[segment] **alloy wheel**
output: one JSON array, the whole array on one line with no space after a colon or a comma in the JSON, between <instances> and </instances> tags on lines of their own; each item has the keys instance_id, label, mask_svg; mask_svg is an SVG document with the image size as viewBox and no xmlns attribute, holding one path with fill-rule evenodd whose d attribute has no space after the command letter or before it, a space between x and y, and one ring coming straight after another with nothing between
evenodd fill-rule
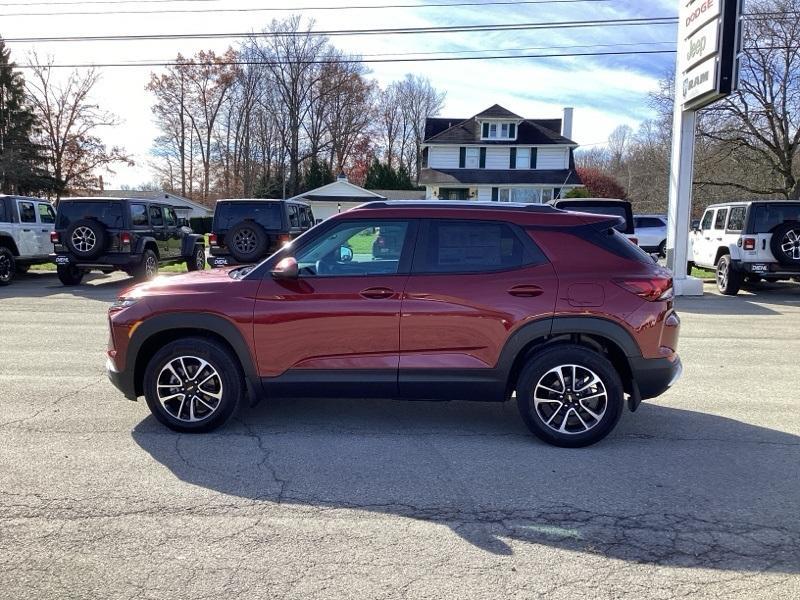
<instances>
[{"instance_id":1,"label":"alloy wheel","mask_svg":"<svg viewBox=\"0 0 800 600\"><path fill-rule=\"evenodd\" d=\"M255 250L257 243L255 232L247 227L236 232L233 242L238 251L243 254L249 254Z\"/></svg>"},{"instance_id":2,"label":"alloy wheel","mask_svg":"<svg viewBox=\"0 0 800 600\"><path fill-rule=\"evenodd\" d=\"M781 241L781 249L787 256L794 260L800 260L800 231L792 229L786 232Z\"/></svg>"},{"instance_id":3,"label":"alloy wheel","mask_svg":"<svg viewBox=\"0 0 800 600\"><path fill-rule=\"evenodd\" d=\"M168 362L160 371L157 380L157 394L158 400L166 412L175 419L185 422L198 422L206 419L216 412L221 403L223 391L222 379L216 369L206 360L193 356L180 356Z\"/></svg>"},{"instance_id":4,"label":"alloy wheel","mask_svg":"<svg viewBox=\"0 0 800 600\"><path fill-rule=\"evenodd\" d=\"M73 232L71 238L71 243L76 250L80 252L89 252L96 246L96 237L94 231L88 227L82 226L76 228Z\"/></svg>"},{"instance_id":5,"label":"alloy wheel","mask_svg":"<svg viewBox=\"0 0 800 600\"><path fill-rule=\"evenodd\" d=\"M582 365L564 364L547 371L539 380L534 389L533 396L536 413L543 423L552 430L562 434L582 434L592 429L599 424L605 414L608 404L608 397L606 387L600 377L592 370Z\"/></svg>"},{"instance_id":6,"label":"alloy wheel","mask_svg":"<svg viewBox=\"0 0 800 600\"><path fill-rule=\"evenodd\" d=\"M205 252L203 248L198 248L195 258L196 264L198 270L203 270L205 267Z\"/></svg>"},{"instance_id":7,"label":"alloy wheel","mask_svg":"<svg viewBox=\"0 0 800 600\"><path fill-rule=\"evenodd\" d=\"M145 274L148 279L155 277L158 271L158 263L157 258L153 255L148 255L145 260Z\"/></svg>"},{"instance_id":8,"label":"alloy wheel","mask_svg":"<svg viewBox=\"0 0 800 600\"><path fill-rule=\"evenodd\" d=\"M0 281L5 283L11 280L12 275L11 260L6 254L0 252Z\"/></svg>"},{"instance_id":9,"label":"alloy wheel","mask_svg":"<svg viewBox=\"0 0 800 600\"><path fill-rule=\"evenodd\" d=\"M720 261L717 268L716 277L718 286L720 290L724 290L728 284L729 270L729 266L727 261Z\"/></svg>"}]
</instances>

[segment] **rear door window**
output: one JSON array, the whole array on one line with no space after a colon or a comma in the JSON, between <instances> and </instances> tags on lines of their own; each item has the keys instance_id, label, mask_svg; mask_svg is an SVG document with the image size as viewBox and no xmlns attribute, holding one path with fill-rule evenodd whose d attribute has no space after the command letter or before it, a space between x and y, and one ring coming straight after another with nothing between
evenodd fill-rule
<instances>
[{"instance_id":1,"label":"rear door window","mask_svg":"<svg viewBox=\"0 0 800 600\"><path fill-rule=\"evenodd\" d=\"M144 204L131 204L131 213L132 223L133 227L148 227L148 222L147 209Z\"/></svg>"},{"instance_id":2,"label":"rear door window","mask_svg":"<svg viewBox=\"0 0 800 600\"><path fill-rule=\"evenodd\" d=\"M107 227L118 229L123 227L123 213L122 204L118 202L94 201L60 201L57 211L57 227L65 229L78 220L85 219L96 220Z\"/></svg>"},{"instance_id":3,"label":"rear door window","mask_svg":"<svg viewBox=\"0 0 800 600\"><path fill-rule=\"evenodd\" d=\"M289 208L289 223L290 227L295 228L300 227L300 222L299 209L296 205L291 205L287 208Z\"/></svg>"},{"instance_id":4,"label":"rear door window","mask_svg":"<svg viewBox=\"0 0 800 600\"><path fill-rule=\"evenodd\" d=\"M55 213L52 207L49 203L39 203L38 205L40 222L44 224L55 224Z\"/></svg>"},{"instance_id":5,"label":"rear door window","mask_svg":"<svg viewBox=\"0 0 800 600\"><path fill-rule=\"evenodd\" d=\"M213 225L215 231L226 231L242 221L248 220L255 221L267 230L275 230L279 231L284 229L282 216L283 204L279 202L265 202L219 202L216 206Z\"/></svg>"},{"instance_id":6,"label":"rear door window","mask_svg":"<svg viewBox=\"0 0 800 600\"><path fill-rule=\"evenodd\" d=\"M746 207L742 206L740 207L734 207L730 209L730 215L728 221L727 230L734 232L739 232L743 230L746 214Z\"/></svg>"},{"instance_id":7,"label":"rear door window","mask_svg":"<svg viewBox=\"0 0 800 600\"><path fill-rule=\"evenodd\" d=\"M415 254L414 269L415 273L477 273L512 269L545 261L543 254L531 245L523 243L522 239L508 223L488 221L430 220L427 225L423 245Z\"/></svg>"},{"instance_id":8,"label":"rear door window","mask_svg":"<svg viewBox=\"0 0 800 600\"><path fill-rule=\"evenodd\" d=\"M727 207L723 209L718 209L716 215L714 222L714 230L724 230L728 211Z\"/></svg>"}]
</instances>

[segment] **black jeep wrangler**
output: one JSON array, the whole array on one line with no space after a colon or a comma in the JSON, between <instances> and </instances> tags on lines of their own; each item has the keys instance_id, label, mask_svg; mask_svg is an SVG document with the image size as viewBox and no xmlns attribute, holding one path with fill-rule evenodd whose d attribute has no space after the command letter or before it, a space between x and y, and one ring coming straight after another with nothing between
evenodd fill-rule
<instances>
[{"instance_id":1,"label":"black jeep wrangler","mask_svg":"<svg viewBox=\"0 0 800 600\"><path fill-rule=\"evenodd\" d=\"M151 279L156 276L160 265L185 262L190 271L205 269L205 250L203 236L195 234L178 218L174 208L163 202L141 199L109 198L64 198L58 203L55 230L51 235L59 279L65 285L78 285L89 270L99 270L105 273L121 270L139 279Z\"/></svg>"},{"instance_id":2,"label":"black jeep wrangler","mask_svg":"<svg viewBox=\"0 0 800 600\"><path fill-rule=\"evenodd\" d=\"M226 199L217 201L209 240L210 250L210 266L217 267L258 262L277 251L285 244L309 229L315 224L313 214L309 205L302 202L290 200L258 199Z\"/></svg>"}]
</instances>

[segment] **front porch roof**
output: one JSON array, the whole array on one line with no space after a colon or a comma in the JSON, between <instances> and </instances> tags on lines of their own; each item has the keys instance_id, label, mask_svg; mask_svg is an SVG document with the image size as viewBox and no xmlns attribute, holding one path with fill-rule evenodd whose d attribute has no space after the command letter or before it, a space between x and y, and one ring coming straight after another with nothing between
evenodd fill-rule
<instances>
[{"instance_id":1,"label":"front porch roof","mask_svg":"<svg viewBox=\"0 0 800 600\"><path fill-rule=\"evenodd\" d=\"M436 169L426 168L421 170L419 180L420 184L427 185L487 185L491 186L514 185L536 185L571 186L582 185L581 180L573 169L550 170L510 169L505 170L489 169Z\"/></svg>"}]
</instances>

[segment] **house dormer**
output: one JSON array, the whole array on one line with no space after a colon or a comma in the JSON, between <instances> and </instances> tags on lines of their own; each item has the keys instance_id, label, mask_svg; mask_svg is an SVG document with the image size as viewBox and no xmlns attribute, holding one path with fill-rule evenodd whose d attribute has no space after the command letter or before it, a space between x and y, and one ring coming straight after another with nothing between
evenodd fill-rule
<instances>
[{"instance_id":1,"label":"house dormer","mask_svg":"<svg viewBox=\"0 0 800 600\"><path fill-rule=\"evenodd\" d=\"M475 116L480 129L482 141L515 141L517 138L519 125L525 119L496 104Z\"/></svg>"}]
</instances>

